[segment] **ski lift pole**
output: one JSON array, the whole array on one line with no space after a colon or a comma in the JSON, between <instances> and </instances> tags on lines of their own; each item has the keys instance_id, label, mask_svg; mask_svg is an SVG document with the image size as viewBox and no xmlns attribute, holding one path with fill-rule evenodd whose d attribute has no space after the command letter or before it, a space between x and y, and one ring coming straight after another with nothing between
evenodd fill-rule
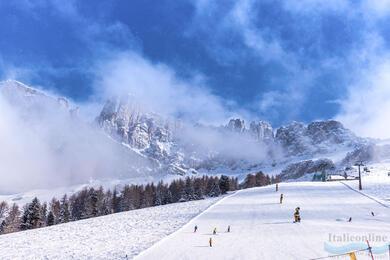
<instances>
[{"instance_id":1,"label":"ski lift pole","mask_svg":"<svg viewBox=\"0 0 390 260\"><path fill-rule=\"evenodd\" d=\"M368 240L367 241L368 249L370 253L372 260L374 260L374 258L371 247Z\"/></svg>"},{"instance_id":2,"label":"ski lift pole","mask_svg":"<svg viewBox=\"0 0 390 260\"><path fill-rule=\"evenodd\" d=\"M361 175L361 171L360 167L364 165L362 161L359 162L354 165L358 166L359 178L359 190L362 190Z\"/></svg>"}]
</instances>

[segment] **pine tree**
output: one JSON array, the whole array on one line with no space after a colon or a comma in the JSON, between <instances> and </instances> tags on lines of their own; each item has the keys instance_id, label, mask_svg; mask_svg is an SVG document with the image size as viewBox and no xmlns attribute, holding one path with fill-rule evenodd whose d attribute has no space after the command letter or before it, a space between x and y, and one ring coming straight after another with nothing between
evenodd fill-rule
<instances>
[{"instance_id":1,"label":"pine tree","mask_svg":"<svg viewBox=\"0 0 390 260\"><path fill-rule=\"evenodd\" d=\"M24 230L38 228L41 226L41 208L39 200L35 197L31 203L26 205L25 205L21 223L21 229Z\"/></svg>"},{"instance_id":2,"label":"pine tree","mask_svg":"<svg viewBox=\"0 0 390 260\"><path fill-rule=\"evenodd\" d=\"M59 215L60 215L61 205L59 201L55 198L52 198L51 202L50 203L50 209L48 210L52 211L52 212L54 216L54 223L58 223Z\"/></svg>"},{"instance_id":3,"label":"pine tree","mask_svg":"<svg viewBox=\"0 0 390 260\"><path fill-rule=\"evenodd\" d=\"M6 221L4 220L0 222L0 234L3 234L5 231L6 225Z\"/></svg>"},{"instance_id":4,"label":"pine tree","mask_svg":"<svg viewBox=\"0 0 390 260\"><path fill-rule=\"evenodd\" d=\"M214 179L215 178L210 178L207 187L208 187L207 190L208 190L207 195L210 197L218 197L221 193L218 183L218 178Z\"/></svg>"},{"instance_id":5,"label":"pine tree","mask_svg":"<svg viewBox=\"0 0 390 260\"><path fill-rule=\"evenodd\" d=\"M202 179L198 178L197 177L194 181L194 197L197 201L198 200L204 199L204 192L203 183Z\"/></svg>"},{"instance_id":6,"label":"pine tree","mask_svg":"<svg viewBox=\"0 0 390 260\"><path fill-rule=\"evenodd\" d=\"M70 221L71 217L69 206L69 202L67 198L67 197L66 193L61 200L61 205L59 219L59 223L66 223Z\"/></svg>"},{"instance_id":7,"label":"pine tree","mask_svg":"<svg viewBox=\"0 0 390 260\"><path fill-rule=\"evenodd\" d=\"M219 181L219 187L222 194L226 194L227 192L228 190L229 192L230 186L230 180L228 176L222 175Z\"/></svg>"},{"instance_id":8,"label":"pine tree","mask_svg":"<svg viewBox=\"0 0 390 260\"><path fill-rule=\"evenodd\" d=\"M154 206L163 205L164 189L164 185L162 181L160 181L157 185L156 190L154 194Z\"/></svg>"},{"instance_id":9,"label":"pine tree","mask_svg":"<svg viewBox=\"0 0 390 260\"><path fill-rule=\"evenodd\" d=\"M41 227L45 226L47 221L47 204L48 203L44 202L41 207Z\"/></svg>"},{"instance_id":10,"label":"pine tree","mask_svg":"<svg viewBox=\"0 0 390 260\"><path fill-rule=\"evenodd\" d=\"M121 200L120 196L118 196L116 188L115 188L113 193L112 204L113 208L113 212L116 213L121 211Z\"/></svg>"},{"instance_id":11,"label":"pine tree","mask_svg":"<svg viewBox=\"0 0 390 260\"><path fill-rule=\"evenodd\" d=\"M191 178L189 177L187 177L185 181L184 196L184 200L186 201L190 201L195 199L193 183Z\"/></svg>"},{"instance_id":12,"label":"pine tree","mask_svg":"<svg viewBox=\"0 0 390 260\"><path fill-rule=\"evenodd\" d=\"M48 216L47 214L47 218L46 225L49 226L54 225L55 223L55 217L52 211L49 211Z\"/></svg>"},{"instance_id":13,"label":"pine tree","mask_svg":"<svg viewBox=\"0 0 390 260\"><path fill-rule=\"evenodd\" d=\"M87 201L87 218L94 217L98 216L98 208L97 203L98 205L98 198L97 193L92 187L89 191L89 193Z\"/></svg>"}]
</instances>

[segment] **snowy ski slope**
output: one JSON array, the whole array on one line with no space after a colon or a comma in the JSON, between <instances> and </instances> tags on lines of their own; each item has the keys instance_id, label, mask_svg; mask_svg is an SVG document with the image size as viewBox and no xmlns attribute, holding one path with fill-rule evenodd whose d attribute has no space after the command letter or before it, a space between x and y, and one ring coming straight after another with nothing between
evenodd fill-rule
<instances>
[{"instance_id":1,"label":"snowy ski slope","mask_svg":"<svg viewBox=\"0 0 390 260\"><path fill-rule=\"evenodd\" d=\"M390 208L352 190L340 182L326 183L300 182L302 183L284 183L279 185L279 192L275 192L274 186L244 190L224 199L190 222L177 232L173 234L139 255L136 259L263 259L309 259L326 256L331 254L324 250L324 241L333 246L347 245L349 241L341 242L334 241L334 236L344 235L359 238L370 233L379 236L387 236L387 243L390 243ZM302 223L292 223L294 210L298 205L301 209ZM365 251L358 255L358 259L371 259ZM279 193L283 193L285 198L283 204L279 204ZM385 241L372 242L372 246L383 246ZM388 254L378 255L379 259L388 259ZM213 240L213 248L209 247L208 243L211 236ZM193 229L196 224L199 228L198 232L194 234ZM212 230L217 227L217 235L212 235ZM231 225L231 233L226 232L228 225ZM356 186L357 182L348 182L349 185ZM336 259L350 259L346 255ZM352 222L346 221L352 216ZM372 210L376 216L370 215Z\"/></svg>"},{"instance_id":2,"label":"snowy ski slope","mask_svg":"<svg viewBox=\"0 0 390 260\"><path fill-rule=\"evenodd\" d=\"M63 259L76 259L80 260L87 259L126 259L126 255L130 259L163 238L180 228L192 218L220 199L221 197L204 200L173 204L125 212L89 219L32 230L3 235L0 235L0 260L28 260L32 259L37 260L48 259L52 260Z\"/></svg>"},{"instance_id":3,"label":"snowy ski slope","mask_svg":"<svg viewBox=\"0 0 390 260\"><path fill-rule=\"evenodd\" d=\"M279 184L279 192L275 192L275 186L243 190L223 198L210 199L136 210L39 229L0 236L0 259L127 259L147 259L308 259L325 256L332 254L324 250L324 241L332 246L343 246L349 242L329 241L330 237L345 235L359 237L371 234L378 236L387 236L386 241L373 241L371 246L378 247L390 242L390 205L384 200L363 195L340 182L321 183L305 182ZM292 216L296 206L301 207L302 223L292 224ZM389 195L389 186L381 181L386 190L377 193L385 197ZM358 256L359 260L370 259L365 251ZM377 259L389 259L388 255L382 253L375 255ZM279 193L284 193L284 204L279 204ZM366 185L370 192L376 189L372 179L371 185ZM357 181L345 182L353 188L357 187ZM209 237L213 237L213 248L208 247ZM193 229L196 224L200 228L195 235ZM226 233L227 225L231 225L231 233ZM217 235L212 235L212 230L217 227ZM352 217L352 223L347 222L348 217ZM345 256L336 259L350 259ZM200 213L195 219L190 219Z\"/></svg>"}]
</instances>

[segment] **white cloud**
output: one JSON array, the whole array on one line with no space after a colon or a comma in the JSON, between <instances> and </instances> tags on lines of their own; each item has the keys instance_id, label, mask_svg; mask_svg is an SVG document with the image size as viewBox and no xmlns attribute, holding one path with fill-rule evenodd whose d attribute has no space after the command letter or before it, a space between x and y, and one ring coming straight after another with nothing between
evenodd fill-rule
<instances>
[{"instance_id":1,"label":"white cloud","mask_svg":"<svg viewBox=\"0 0 390 260\"><path fill-rule=\"evenodd\" d=\"M155 112L161 113L170 116L179 117L185 120L205 122L210 123L210 122L219 123L223 122L233 114L226 109L227 104L232 105L232 101L224 100L214 95L205 87L202 79L202 75L196 74L190 79L185 81L178 78L173 70L164 64L154 64L148 61L136 53L127 52L114 55L111 60L99 64L96 68L95 74L99 77L95 84L97 95L101 97L120 96L126 95L130 93L141 103L141 107L145 107Z\"/></svg>"},{"instance_id":2,"label":"white cloud","mask_svg":"<svg viewBox=\"0 0 390 260\"><path fill-rule=\"evenodd\" d=\"M373 68L367 71L362 71L361 77L349 88L348 98L341 103L341 113L335 118L345 124L345 126L351 129L359 135L380 138L390 138L390 122L389 118L390 112L390 62L387 60L382 60L381 64L376 64Z\"/></svg>"}]
</instances>

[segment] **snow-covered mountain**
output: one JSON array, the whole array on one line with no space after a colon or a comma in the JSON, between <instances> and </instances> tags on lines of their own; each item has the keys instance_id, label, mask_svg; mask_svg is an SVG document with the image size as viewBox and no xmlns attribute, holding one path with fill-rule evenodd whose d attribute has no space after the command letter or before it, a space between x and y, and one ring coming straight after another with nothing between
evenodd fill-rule
<instances>
[{"instance_id":1,"label":"snow-covered mountain","mask_svg":"<svg viewBox=\"0 0 390 260\"><path fill-rule=\"evenodd\" d=\"M106 170L113 168L124 178L131 178L134 171L146 175L181 175L201 173L217 174L224 173L242 176L258 170L263 170L274 175L291 171L295 164L300 173L302 168L299 162L315 161L321 158L330 160L329 165L341 167L351 164L362 155L361 151L376 144L372 140L358 137L339 122L333 120L313 122L307 125L297 122L274 129L268 122L260 121L247 122L239 118L231 119L226 125L218 126L203 125L196 122L186 122L150 111L140 105L133 95L108 99L94 123L88 126L100 130L99 141L115 143L109 150L115 150L115 156L109 156L110 161L98 170ZM10 80L0 83L0 96L26 120L37 117L42 124L39 129L50 132L51 145L56 143L58 152L66 148L71 151L72 141L61 138L66 135L60 131L73 131L81 126L63 127L60 122L68 120L63 118L77 116L77 108L64 98L59 98L29 87L19 82ZM77 140L82 139L82 135L91 135L91 131L77 131ZM387 156L386 148L379 148L374 151L382 151L382 158ZM51 125L54 117L56 126L60 123L60 127L47 126L49 117ZM98 143L87 137L85 143ZM99 153L99 159L107 151ZM52 132L58 132L54 137ZM376 157L370 156L370 160Z\"/></svg>"},{"instance_id":2,"label":"snow-covered mountain","mask_svg":"<svg viewBox=\"0 0 390 260\"><path fill-rule=\"evenodd\" d=\"M108 135L149 158L156 161L163 170L170 173L180 174L201 172L230 171L241 172L263 167L272 163L295 161L302 157L309 158L344 151L352 151L370 143L368 139L358 137L351 131L347 129L339 122L333 120L312 122L308 126L302 123L294 122L287 126L283 126L275 130L269 123L262 121L253 121L248 124L241 118L232 119L224 126L215 127L186 122L143 111L132 96L122 98L112 98L107 101L102 111L96 120L98 124ZM225 140L221 142L215 142L219 139Z\"/></svg>"}]
</instances>

